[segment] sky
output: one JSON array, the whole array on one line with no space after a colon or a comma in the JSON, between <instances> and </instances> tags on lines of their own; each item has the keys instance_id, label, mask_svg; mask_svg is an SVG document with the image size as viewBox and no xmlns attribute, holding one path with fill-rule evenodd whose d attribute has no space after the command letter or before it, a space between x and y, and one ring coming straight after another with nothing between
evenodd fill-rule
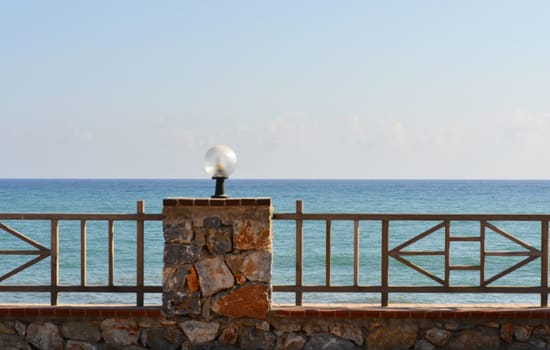
<instances>
[{"instance_id":1,"label":"sky","mask_svg":"<svg viewBox=\"0 0 550 350\"><path fill-rule=\"evenodd\" d=\"M233 178L474 179L550 179L550 1L465 0L339 1L310 0L250 1L231 0L171 1L0 1L0 178L208 178L203 168L204 155L211 146L224 143L234 149L239 160Z\"/></svg>"}]
</instances>

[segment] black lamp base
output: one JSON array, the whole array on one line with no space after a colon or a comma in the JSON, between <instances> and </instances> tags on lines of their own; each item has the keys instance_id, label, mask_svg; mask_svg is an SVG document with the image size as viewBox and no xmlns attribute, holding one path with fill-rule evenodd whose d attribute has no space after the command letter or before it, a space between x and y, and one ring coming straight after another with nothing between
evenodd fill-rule
<instances>
[{"instance_id":1,"label":"black lamp base","mask_svg":"<svg viewBox=\"0 0 550 350\"><path fill-rule=\"evenodd\" d=\"M215 194L210 198L228 198L228 196L229 195L225 194L225 187L224 180L228 178L225 177L213 177L211 178L216 180Z\"/></svg>"}]
</instances>

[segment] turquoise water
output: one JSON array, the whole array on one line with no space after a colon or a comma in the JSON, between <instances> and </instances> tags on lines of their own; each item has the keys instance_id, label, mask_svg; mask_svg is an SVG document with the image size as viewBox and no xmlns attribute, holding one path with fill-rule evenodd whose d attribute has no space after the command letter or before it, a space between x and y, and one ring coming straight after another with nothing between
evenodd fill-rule
<instances>
[{"instance_id":1,"label":"turquoise water","mask_svg":"<svg viewBox=\"0 0 550 350\"><path fill-rule=\"evenodd\" d=\"M428 180L230 180L226 184L227 192L233 197L271 197L276 212L294 212L296 199L303 199L305 212L410 213L550 213L550 181ZM214 182L210 180L0 180L0 212L135 213L137 200L145 200L145 212L160 213L163 199L169 197L209 197L213 192ZM353 222L334 222L332 226L332 284L350 284L353 279ZM380 284L380 222L362 221L360 225L360 282L364 285ZM77 284L80 279L80 223L63 221L60 225L60 284ZM304 273L306 284L324 284L325 222L307 222L304 227L305 260ZM274 285L294 280L294 226L292 222L274 221L274 260L273 275ZM135 283L135 224L117 222L115 228L115 283L121 285ZM107 222L89 222L87 244L88 284L107 284ZM519 302L538 303L538 295L445 295L423 294L408 295L392 294L389 302L463 302ZM146 223L146 285L161 285L163 239L161 222ZM394 246L434 226L438 222L397 222L390 225L390 247ZM391 259L390 264L390 285L435 285L429 279ZM49 284L49 259L40 263L4 281L0 284ZM503 222L496 225L540 249L540 223L527 222L521 223ZM49 248L49 222L1 221ZM133 302L134 295L82 294L60 294L60 303L82 303ZM536 260L500 281L495 285L535 285L539 282L540 262ZM379 295L317 294L305 296L305 302L379 302ZM452 264L474 264L479 261L478 248L470 243L452 243ZM36 293L22 294L0 293L0 303L23 302L49 302L49 295ZM451 285L474 285L479 282L479 272L452 271ZM416 257L411 260L437 275L442 276L442 257ZM515 257L499 258L493 257L486 263L489 276L519 261ZM419 250L441 250L443 245L442 230L414 246ZM0 256L0 276L27 261L25 256ZM493 233L487 240L488 250L518 250L515 245ZM479 222L453 223L451 231L461 235L479 235ZM0 249L28 248L0 229ZM274 302L288 302L293 300L289 294L275 293ZM146 303L160 303L160 294L146 296Z\"/></svg>"}]
</instances>

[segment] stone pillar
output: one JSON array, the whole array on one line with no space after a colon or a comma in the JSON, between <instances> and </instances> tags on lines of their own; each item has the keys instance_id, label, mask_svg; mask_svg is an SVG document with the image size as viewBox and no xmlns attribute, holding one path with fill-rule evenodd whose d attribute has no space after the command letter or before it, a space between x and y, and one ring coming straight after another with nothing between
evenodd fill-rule
<instances>
[{"instance_id":1,"label":"stone pillar","mask_svg":"<svg viewBox=\"0 0 550 350\"><path fill-rule=\"evenodd\" d=\"M239 198L221 199L171 198L164 200L163 217L163 229L165 241L164 252L163 285L163 312L167 318L190 318L204 322L208 322L220 318L244 318L265 319L270 308L271 293L272 239L271 229L272 207L270 198Z\"/></svg>"}]
</instances>

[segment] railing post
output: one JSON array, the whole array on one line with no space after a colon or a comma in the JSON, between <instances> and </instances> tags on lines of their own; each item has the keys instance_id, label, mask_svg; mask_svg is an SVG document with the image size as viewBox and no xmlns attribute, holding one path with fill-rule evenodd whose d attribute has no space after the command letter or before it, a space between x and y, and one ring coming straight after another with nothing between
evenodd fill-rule
<instances>
[{"instance_id":1,"label":"railing post","mask_svg":"<svg viewBox=\"0 0 550 350\"><path fill-rule=\"evenodd\" d=\"M144 284L144 222L143 218L144 208L144 200L137 201L137 214L138 216L136 224L137 228L137 255L136 260L137 264L136 271L137 274L136 279L137 290L136 299L136 306L140 307L144 306L144 294L143 290Z\"/></svg>"},{"instance_id":2,"label":"railing post","mask_svg":"<svg viewBox=\"0 0 550 350\"><path fill-rule=\"evenodd\" d=\"M86 258L87 254L86 241L87 240L86 236L86 220L81 220L81 254L80 258L81 262L81 287L85 287L87 283L87 279Z\"/></svg>"},{"instance_id":3,"label":"railing post","mask_svg":"<svg viewBox=\"0 0 550 350\"><path fill-rule=\"evenodd\" d=\"M541 285L542 289L541 296L541 307L547 307L548 303L548 240L549 224L548 220L542 220L541 223Z\"/></svg>"},{"instance_id":4,"label":"railing post","mask_svg":"<svg viewBox=\"0 0 550 350\"><path fill-rule=\"evenodd\" d=\"M359 262L360 258L359 235L359 220L354 220L354 285L355 287L359 286Z\"/></svg>"},{"instance_id":5,"label":"railing post","mask_svg":"<svg viewBox=\"0 0 550 350\"><path fill-rule=\"evenodd\" d=\"M296 212L297 216L296 221L296 278L296 289L295 301L297 306L302 306L302 294L303 278L303 221L302 217L303 209L303 200L296 200Z\"/></svg>"},{"instance_id":6,"label":"railing post","mask_svg":"<svg viewBox=\"0 0 550 350\"><path fill-rule=\"evenodd\" d=\"M331 222L330 220L326 220L326 228L325 253L326 257L325 264L325 284L328 288L331 284Z\"/></svg>"},{"instance_id":7,"label":"railing post","mask_svg":"<svg viewBox=\"0 0 550 350\"><path fill-rule=\"evenodd\" d=\"M486 255L485 251L486 247L485 243L486 241L486 221L481 219L480 224L480 286L484 287L486 286L485 281L485 267Z\"/></svg>"},{"instance_id":8,"label":"railing post","mask_svg":"<svg viewBox=\"0 0 550 350\"><path fill-rule=\"evenodd\" d=\"M108 283L110 287L114 287L114 220L110 219L108 222L108 270L109 268L108 275Z\"/></svg>"},{"instance_id":9,"label":"railing post","mask_svg":"<svg viewBox=\"0 0 550 350\"><path fill-rule=\"evenodd\" d=\"M389 254L388 256L389 248L389 221L385 218L382 222L382 250L381 275L382 279L381 283L384 291L381 294L381 306L388 306L389 293L386 291L388 287L389 283Z\"/></svg>"},{"instance_id":10,"label":"railing post","mask_svg":"<svg viewBox=\"0 0 550 350\"><path fill-rule=\"evenodd\" d=\"M445 264L444 268L445 278L445 287L450 287L450 266L451 264L450 258L451 251L450 253L451 246L450 248L451 242L451 229L450 222L449 220L445 220L445 260L444 264Z\"/></svg>"},{"instance_id":11,"label":"railing post","mask_svg":"<svg viewBox=\"0 0 550 350\"><path fill-rule=\"evenodd\" d=\"M50 251L51 266L50 297L50 303L53 307L58 304L58 267L58 219L52 219L51 222L51 253Z\"/></svg>"}]
</instances>

